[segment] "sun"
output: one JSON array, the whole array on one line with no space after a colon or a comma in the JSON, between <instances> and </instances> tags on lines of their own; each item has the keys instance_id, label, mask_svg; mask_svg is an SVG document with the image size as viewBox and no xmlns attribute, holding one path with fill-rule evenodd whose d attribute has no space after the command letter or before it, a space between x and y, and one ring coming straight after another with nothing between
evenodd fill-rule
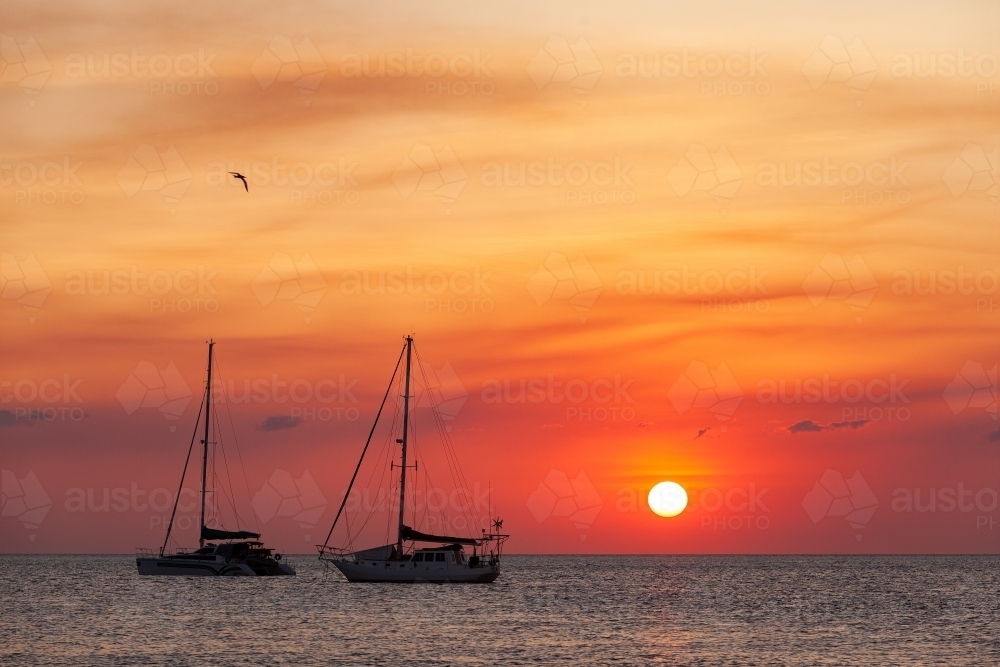
<instances>
[{"instance_id":1,"label":"sun","mask_svg":"<svg viewBox=\"0 0 1000 667\"><path fill-rule=\"evenodd\" d=\"M673 517L679 515L687 507L688 497L684 488L675 482L665 481L655 485L648 494L648 505L654 513L662 517Z\"/></svg>"}]
</instances>

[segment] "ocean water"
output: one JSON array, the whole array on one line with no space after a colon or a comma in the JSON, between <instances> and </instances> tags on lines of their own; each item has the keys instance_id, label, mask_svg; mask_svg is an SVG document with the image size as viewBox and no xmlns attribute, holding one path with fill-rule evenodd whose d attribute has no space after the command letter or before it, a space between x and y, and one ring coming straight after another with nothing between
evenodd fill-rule
<instances>
[{"instance_id":1,"label":"ocean water","mask_svg":"<svg viewBox=\"0 0 1000 667\"><path fill-rule=\"evenodd\" d=\"M669 664L676 665L1000 665L1000 557L644 557L536 556L507 557L502 577L493 585L423 585L349 584L309 556L289 557L300 575L272 579L138 577L131 556L0 556L0 665L483 665Z\"/></svg>"}]
</instances>

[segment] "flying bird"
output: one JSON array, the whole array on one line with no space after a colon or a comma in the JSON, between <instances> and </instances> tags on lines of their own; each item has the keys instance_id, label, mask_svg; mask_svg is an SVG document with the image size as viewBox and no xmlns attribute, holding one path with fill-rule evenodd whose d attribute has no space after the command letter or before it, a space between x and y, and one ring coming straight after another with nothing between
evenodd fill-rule
<instances>
[{"instance_id":1,"label":"flying bird","mask_svg":"<svg viewBox=\"0 0 1000 667\"><path fill-rule=\"evenodd\" d=\"M245 188L248 193L248 185L247 180L245 176L238 172L229 172L234 178L242 181Z\"/></svg>"}]
</instances>

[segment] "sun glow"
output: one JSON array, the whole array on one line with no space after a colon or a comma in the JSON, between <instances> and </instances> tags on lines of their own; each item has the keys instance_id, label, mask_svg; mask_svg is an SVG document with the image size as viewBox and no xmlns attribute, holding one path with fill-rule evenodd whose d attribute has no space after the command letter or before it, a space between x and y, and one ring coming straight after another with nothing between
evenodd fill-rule
<instances>
[{"instance_id":1,"label":"sun glow","mask_svg":"<svg viewBox=\"0 0 1000 667\"><path fill-rule=\"evenodd\" d=\"M675 482L665 481L657 484L651 489L648 495L648 505L654 513L662 517L673 517L679 515L687 507L688 497L684 488Z\"/></svg>"}]
</instances>

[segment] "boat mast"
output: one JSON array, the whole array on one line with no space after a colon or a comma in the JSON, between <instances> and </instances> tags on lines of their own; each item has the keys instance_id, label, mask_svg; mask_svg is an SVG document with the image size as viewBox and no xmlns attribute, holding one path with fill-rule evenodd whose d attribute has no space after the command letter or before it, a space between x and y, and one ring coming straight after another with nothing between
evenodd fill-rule
<instances>
[{"instance_id":1,"label":"boat mast","mask_svg":"<svg viewBox=\"0 0 1000 667\"><path fill-rule=\"evenodd\" d=\"M212 386L212 358L214 341L210 340L208 344L208 364L207 379L205 399L205 420L203 446L202 492L201 496L201 516L199 538L199 546L204 547L205 510L207 487L207 468L210 427L211 392Z\"/></svg>"},{"instance_id":2,"label":"boat mast","mask_svg":"<svg viewBox=\"0 0 1000 667\"><path fill-rule=\"evenodd\" d=\"M411 373L411 357L413 338L409 334L406 338L406 364L404 398L404 410L401 446L400 507L399 511L397 553L402 558L405 500L405 480L407 464L406 460L409 416L409 408Z\"/></svg>"}]
</instances>

